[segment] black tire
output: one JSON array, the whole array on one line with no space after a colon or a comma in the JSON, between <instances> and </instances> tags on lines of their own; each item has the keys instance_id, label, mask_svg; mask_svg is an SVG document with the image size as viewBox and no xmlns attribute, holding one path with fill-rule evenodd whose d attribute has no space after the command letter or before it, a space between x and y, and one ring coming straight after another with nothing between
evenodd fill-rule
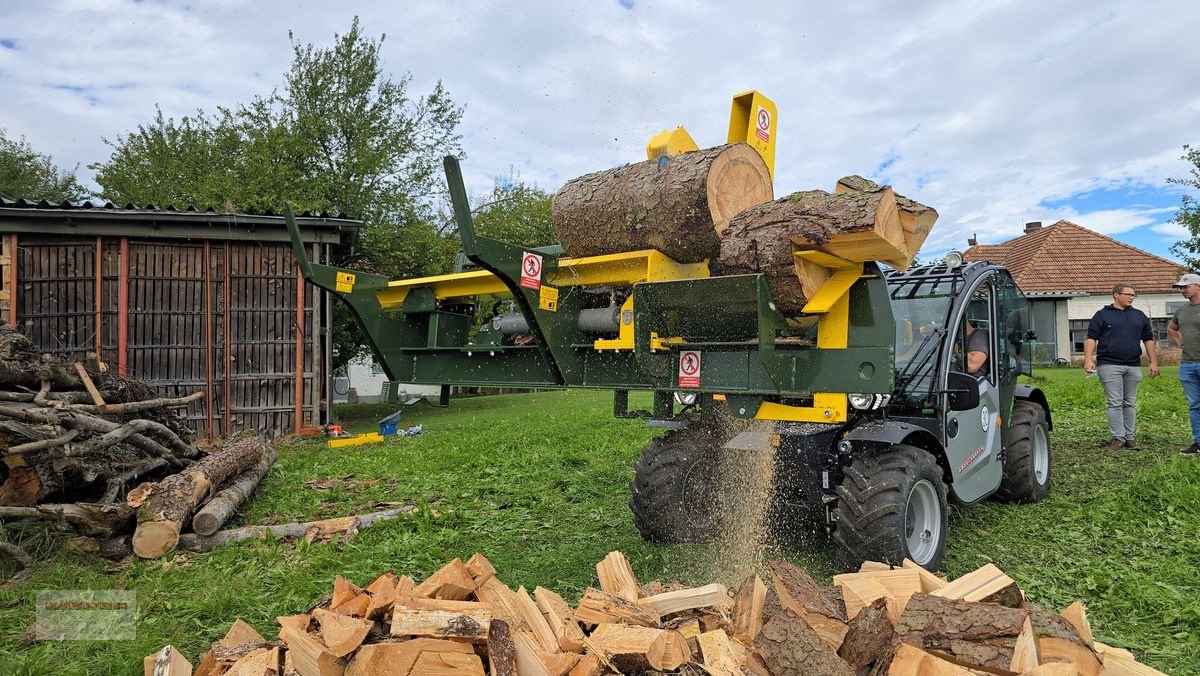
<instances>
[{"instance_id":1,"label":"black tire","mask_svg":"<svg viewBox=\"0 0 1200 676\"><path fill-rule=\"evenodd\" d=\"M925 450L913 446L898 444L880 452L860 455L845 469L843 479L837 490L836 526L832 536L839 549L839 557L847 569L857 569L865 559L899 565L906 557L931 570L936 570L944 559L948 529L947 489L943 481L943 473L934 456ZM910 536L910 520L916 528Z\"/></svg>"},{"instance_id":2,"label":"black tire","mask_svg":"<svg viewBox=\"0 0 1200 676\"><path fill-rule=\"evenodd\" d=\"M673 430L656 439L643 449L642 457L636 465L629 505L632 511L634 524L643 538L650 542L669 544L699 543L710 542L719 534L721 509L719 505L718 476L722 439L713 435L710 427L697 425L683 430Z\"/></svg>"},{"instance_id":3,"label":"black tire","mask_svg":"<svg viewBox=\"0 0 1200 676\"><path fill-rule=\"evenodd\" d=\"M1006 455L1003 480L996 494L997 499L1004 502L1017 503L1039 502L1048 496L1051 476L1051 455L1048 426L1044 409L1038 403L1025 400L1015 400L1010 424L1005 433Z\"/></svg>"}]
</instances>

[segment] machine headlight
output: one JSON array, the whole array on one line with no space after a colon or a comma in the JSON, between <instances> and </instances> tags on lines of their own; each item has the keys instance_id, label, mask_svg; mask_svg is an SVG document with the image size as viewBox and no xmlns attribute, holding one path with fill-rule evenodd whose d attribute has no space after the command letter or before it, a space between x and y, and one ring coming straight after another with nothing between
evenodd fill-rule
<instances>
[{"instance_id":1,"label":"machine headlight","mask_svg":"<svg viewBox=\"0 0 1200 676\"><path fill-rule=\"evenodd\" d=\"M675 392L674 395L675 400L680 404L686 406L690 406L696 404L698 394L694 392Z\"/></svg>"},{"instance_id":2,"label":"machine headlight","mask_svg":"<svg viewBox=\"0 0 1200 676\"><path fill-rule=\"evenodd\" d=\"M851 406L858 410L867 410L872 408L875 401L875 396L870 394L853 393L848 395L848 399Z\"/></svg>"}]
</instances>

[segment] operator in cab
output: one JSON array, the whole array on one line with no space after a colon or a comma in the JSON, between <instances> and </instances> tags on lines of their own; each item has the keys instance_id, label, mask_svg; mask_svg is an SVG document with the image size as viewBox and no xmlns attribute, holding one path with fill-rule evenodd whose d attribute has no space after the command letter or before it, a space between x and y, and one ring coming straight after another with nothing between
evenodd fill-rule
<instances>
[{"instance_id":1,"label":"operator in cab","mask_svg":"<svg viewBox=\"0 0 1200 676\"><path fill-rule=\"evenodd\" d=\"M987 331L976 328L969 318L964 320L965 351L966 355L965 365L967 373L978 378L987 378L990 353L989 344L989 337Z\"/></svg>"}]
</instances>

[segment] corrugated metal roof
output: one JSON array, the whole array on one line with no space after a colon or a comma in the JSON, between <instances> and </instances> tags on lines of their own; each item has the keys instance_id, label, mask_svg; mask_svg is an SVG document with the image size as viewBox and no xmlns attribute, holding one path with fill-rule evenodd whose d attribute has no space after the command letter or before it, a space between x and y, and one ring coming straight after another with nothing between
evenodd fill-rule
<instances>
[{"instance_id":1,"label":"corrugated metal roof","mask_svg":"<svg viewBox=\"0 0 1200 676\"><path fill-rule=\"evenodd\" d=\"M181 213L232 214L210 207L202 211L192 205L182 208L172 205L160 207L153 204L141 205L129 203L122 206L109 201L102 201L91 199L80 201L71 201L51 202L47 200L33 200L22 198L13 200L0 195L0 207L7 208L73 210L101 210L131 212L162 212ZM297 213L296 217L351 220L343 213L306 211ZM234 212L234 214L252 216L282 216L282 214L269 209L263 212Z\"/></svg>"}]
</instances>

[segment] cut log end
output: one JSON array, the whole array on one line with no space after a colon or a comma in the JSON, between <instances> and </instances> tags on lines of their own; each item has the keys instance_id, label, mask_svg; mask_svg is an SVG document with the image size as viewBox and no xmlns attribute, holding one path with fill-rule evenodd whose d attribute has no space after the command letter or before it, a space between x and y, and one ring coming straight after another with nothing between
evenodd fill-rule
<instances>
[{"instance_id":1,"label":"cut log end","mask_svg":"<svg viewBox=\"0 0 1200 676\"><path fill-rule=\"evenodd\" d=\"M719 238L731 219L746 208L774 200L772 182L769 171L762 159L749 145L736 144L715 159L707 177L707 197L714 228Z\"/></svg>"},{"instance_id":2,"label":"cut log end","mask_svg":"<svg viewBox=\"0 0 1200 676\"><path fill-rule=\"evenodd\" d=\"M132 540L134 552L138 557L147 559L158 558L175 549L179 540L181 527L178 522L170 521L147 521L138 525Z\"/></svg>"}]
</instances>

